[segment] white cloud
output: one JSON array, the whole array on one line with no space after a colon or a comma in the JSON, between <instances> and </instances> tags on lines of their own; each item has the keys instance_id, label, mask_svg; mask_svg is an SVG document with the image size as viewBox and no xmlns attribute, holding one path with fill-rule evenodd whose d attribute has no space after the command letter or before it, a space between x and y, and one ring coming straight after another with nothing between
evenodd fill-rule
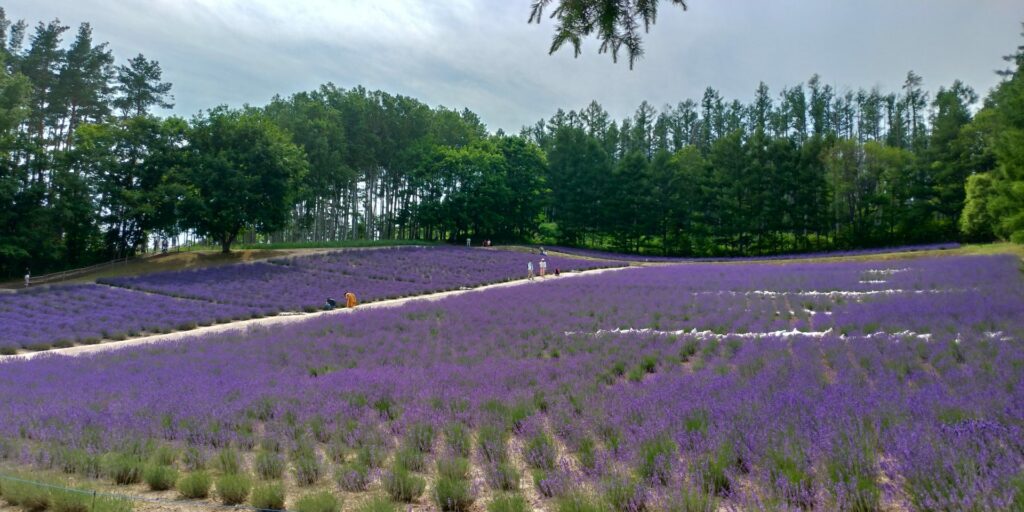
<instances>
[{"instance_id":1,"label":"white cloud","mask_svg":"<svg viewBox=\"0 0 1024 512\"><path fill-rule=\"evenodd\" d=\"M923 76L930 91L959 77L983 92L997 82L992 70L1002 65L1000 57L1018 44L1019 21L1024 20L1024 5L1017 0L834 0L693 0L687 13L663 4L658 21L645 41L646 55L633 70L598 53L592 40L578 60L568 48L552 56L546 55L554 22L527 25L530 0L367 1L363 0L48 0L8 0L7 15L32 22L59 17L66 23L92 22L96 39L109 42L117 57L123 60L140 52L160 61L167 79L173 81L178 113L185 115L219 104L262 104L275 94L285 95L330 81L345 88L357 85L413 96L426 102L476 111L491 129L515 130L561 108L581 108L595 98L617 117L629 115L644 98L657 106L700 96L707 85L718 88L725 96L748 101L761 79L777 93L782 86L805 82L814 71L839 89L878 86L894 91L910 68Z\"/></svg>"}]
</instances>

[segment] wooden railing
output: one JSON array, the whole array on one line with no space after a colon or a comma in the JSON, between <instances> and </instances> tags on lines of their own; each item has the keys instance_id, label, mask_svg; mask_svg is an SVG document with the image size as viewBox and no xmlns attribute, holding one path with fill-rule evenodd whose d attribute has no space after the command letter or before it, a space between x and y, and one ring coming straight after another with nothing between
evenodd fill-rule
<instances>
[{"instance_id":1,"label":"wooden railing","mask_svg":"<svg viewBox=\"0 0 1024 512\"><path fill-rule=\"evenodd\" d=\"M45 284L64 281L82 274L129 262L130 257L124 257L106 262L85 267L37 276L30 276L30 285Z\"/></svg>"}]
</instances>

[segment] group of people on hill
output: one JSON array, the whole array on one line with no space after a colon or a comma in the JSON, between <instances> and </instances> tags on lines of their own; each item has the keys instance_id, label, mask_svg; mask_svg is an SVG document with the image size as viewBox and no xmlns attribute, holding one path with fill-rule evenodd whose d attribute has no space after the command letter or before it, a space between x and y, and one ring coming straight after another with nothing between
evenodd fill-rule
<instances>
[{"instance_id":1,"label":"group of people on hill","mask_svg":"<svg viewBox=\"0 0 1024 512\"><path fill-rule=\"evenodd\" d=\"M542 257L539 262L537 276L542 278L546 276L548 265L546 259L546 250L542 247L540 247L539 251ZM533 280L535 276L534 263L532 260L527 262L527 276L529 280ZM560 270L556 267L553 273L556 277L560 275Z\"/></svg>"},{"instance_id":2,"label":"group of people on hill","mask_svg":"<svg viewBox=\"0 0 1024 512\"><path fill-rule=\"evenodd\" d=\"M541 246L539 250L541 258L537 266L538 271L536 276L543 278L547 275L548 264L546 260L546 250ZM354 292L348 292L344 294L345 300L345 308L353 308L358 305L358 301ZM323 307L326 310L332 310L338 307L338 303L335 299L328 297ZM531 259L527 264L528 279L533 280L535 276L535 270L534 263ZM560 275L560 269L556 267L553 273L556 277ZM28 280L28 276L26 276L26 287Z\"/></svg>"}]
</instances>

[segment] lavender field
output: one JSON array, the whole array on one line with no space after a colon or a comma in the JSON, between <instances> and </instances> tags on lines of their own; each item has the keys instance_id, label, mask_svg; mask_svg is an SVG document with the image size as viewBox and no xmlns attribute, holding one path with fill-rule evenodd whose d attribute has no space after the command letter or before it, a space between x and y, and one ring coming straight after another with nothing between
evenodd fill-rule
<instances>
[{"instance_id":1,"label":"lavender field","mask_svg":"<svg viewBox=\"0 0 1024 512\"><path fill-rule=\"evenodd\" d=\"M385 249L334 252L317 255L273 260L269 262L227 266L188 271L170 272L134 277L102 279L105 284L177 297L205 300L211 302L255 307L265 314L306 309L310 310L320 307L327 297L339 298L351 290L363 301L397 298L525 278L528 261L539 262L539 255L519 252L440 247L401 247ZM622 265L620 263L564 257L547 257L550 269L558 268L562 271L580 270Z\"/></svg>"},{"instance_id":2,"label":"lavender field","mask_svg":"<svg viewBox=\"0 0 1024 512\"><path fill-rule=\"evenodd\" d=\"M1024 504L1024 294L1019 260L1008 255L869 262L723 265L699 264L626 269L598 275L531 283L290 324L74 358L55 356L0 362L0 459L9 465L62 471L142 488L140 475L164 469L185 480L198 474L229 475L283 483L289 505L315 489L343 498L346 511L373 494L423 510L495 510L521 498L530 508L561 511L826 510L1019 510Z\"/></svg>"},{"instance_id":3,"label":"lavender field","mask_svg":"<svg viewBox=\"0 0 1024 512\"><path fill-rule=\"evenodd\" d=\"M181 330L291 311L312 311L320 308L328 297L339 299L350 290L363 302L410 296L525 278L527 261L539 262L539 255L519 252L438 247L426 248L407 248L328 252L320 255L275 260L271 263L238 264L188 271L155 273L137 277L100 279L101 284L45 287L0 296L0 354L12 354L21 349L39 350ZM619 263L549 256L550 270L572 271L623 265Z\"/></svg>"},{"instance_id":4,"label":"lavender field","mask_svg":"<svg viewBox=\"0 0 1024 512\"><path fill-rule=\"evenodd\" d=\"M957 243L941 243L935 244L872 248L841 251L832 251L808 253L791 253L765 256L743 257L702 257L696 258L664 256L648 254L625 254L599 250L571 247L549 246L550 250L569 255L597 258L615 261L652 262L668 263L675 262L703 262L770 261L791 260L813 258L829 258L838 257L865 256L877 254L910 253L925 251L950 250L961 246Z\"/></svg>"},{"instance_id":5,"label":"lavender field","mask_svg":"<svg viewBox=\"0 0 1024 512\"><path fill-rule=\"evenodd\" d=\"M258 313L256 308L225 304L214 304L136 292L112 287L89 284L38 288L17 293L0 295L0 354L12 354L23 348L37 350L81 344L97 343L104 339L122 339L145 333L155 333L194 328L198 326L250 318Z\"/></svg>"}]
</instances>

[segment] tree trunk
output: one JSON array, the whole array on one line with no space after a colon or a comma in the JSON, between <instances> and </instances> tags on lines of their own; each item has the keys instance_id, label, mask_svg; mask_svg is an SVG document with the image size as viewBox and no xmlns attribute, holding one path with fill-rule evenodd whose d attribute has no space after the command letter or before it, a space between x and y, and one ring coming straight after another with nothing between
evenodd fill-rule
<instances>
[{"instance_id":1,"label":"tree trunk","mask_svg":"<svg viewBox=\"0 0 1024 512\"><path fill-rule=\"evenodd\" d=\"M221 239L221 253L226 254L230 253L231 245L236 237L237 233L238 232L230 234L224 234Z\"/></svg>"}]
</instances>

